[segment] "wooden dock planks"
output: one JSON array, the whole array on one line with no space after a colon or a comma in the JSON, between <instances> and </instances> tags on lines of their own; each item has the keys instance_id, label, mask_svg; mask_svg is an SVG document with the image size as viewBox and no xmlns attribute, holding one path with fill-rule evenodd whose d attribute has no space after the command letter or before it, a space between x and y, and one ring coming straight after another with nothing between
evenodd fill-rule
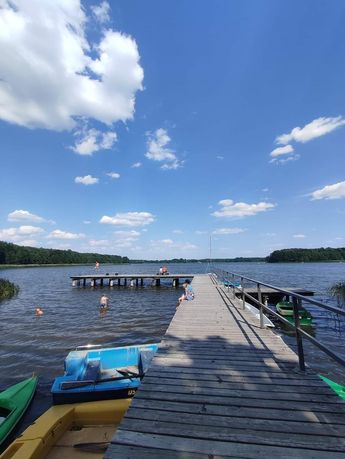
<instances>
[{"instance_id":1,"label":"wooden dock planks","mask_svg":"<svg viewBox=\"0 0 345 459\"><path fill-rule=\"evenodd\" d=\"M345 403L315 374L309 371L305 374L299 372L296 354L271 329L260 329L257 320L247 311L243 311L241 301L236 299L229 301L208 275L195 275L193 285L196 295L194 302L185 302L178 308L146 376L104 457L108 459L117 458L189 458L193 459L242 458L345 458Z\"/></svg>"}]
</instances>

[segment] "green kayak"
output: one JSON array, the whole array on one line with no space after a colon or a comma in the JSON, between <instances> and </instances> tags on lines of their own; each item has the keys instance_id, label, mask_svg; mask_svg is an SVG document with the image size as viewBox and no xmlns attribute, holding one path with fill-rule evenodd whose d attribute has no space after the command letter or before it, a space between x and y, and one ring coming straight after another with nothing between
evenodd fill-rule
<instances>
[{"instance_id":1,"label":"green kayak","mask_svg":"<svg viewBox=\"0 0 345 459\"><path fill-rule=\"evenodd\" d=\"M0 446L14 428L25 412L29 405L34 395L38 380L37 376L34 376L12 386L0 393Z\"/></svg>"},{"instance_id":2,"label":"green kayak","mask_svg":"<svg viewBox=\"0 0 345 459\"><path fill-rule=\"evenodd\" d=\"M345 387L335 382L320 374L319 373L319 377L333 389L338 395L340 397L344 400L345 400Z\"/></svg>"},{"instance_id":3,"label":"green kayak","mask_svg":"<svg viewBox=\"0 0 345 459\"><path fill-rule=\"evenodd\" d=\"M289 301L280 301L280 302L276 304L276 309L278 313L286 319L290 321L288 322L294 323L294 318L293 303ZM312 323L312 317L310 313L304 308L300 305L298 310L300 322L300 325L304 326L307 325L311 325Z\"/></svg>"}]
</instances>

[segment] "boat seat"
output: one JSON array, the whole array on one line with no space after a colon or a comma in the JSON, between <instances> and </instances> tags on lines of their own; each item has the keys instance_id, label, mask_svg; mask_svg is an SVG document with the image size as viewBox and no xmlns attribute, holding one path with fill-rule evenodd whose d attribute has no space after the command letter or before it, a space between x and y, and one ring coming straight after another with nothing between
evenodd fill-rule
<instances>
[{"instance_id":1,"label":"boat seat","mask_svg":"<svg viewBox=\"0 0 345 459\"><path fill-rule=\"evenodd\" d=\"M84 380L94 380L98 379L99 374L100 370L100 359L92 359L87 362L86 368L84 374L82 378Z\"/></svg>"}]
</instances>

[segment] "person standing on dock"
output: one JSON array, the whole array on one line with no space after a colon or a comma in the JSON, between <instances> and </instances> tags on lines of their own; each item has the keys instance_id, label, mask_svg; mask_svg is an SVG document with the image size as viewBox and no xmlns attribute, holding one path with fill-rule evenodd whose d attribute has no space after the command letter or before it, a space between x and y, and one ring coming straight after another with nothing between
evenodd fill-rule
<instances>
[{"instance_id":1,"label":"person standing on dock","mask_svg":"<svg viewBox=\"0 0 345 459\"><path fill-rule=\"evenodd\" d=\"M95 270L99 270L100 267L100 263L97 261L96 260L95 266Z\"/></svg>"},{"instance_id":2,"label":"person standing on dock","mask_svg":"<svg viewBox=\"0 0 345 459\"><path fill-rule=\"evenodd\" d=\"M109 298L104 294L103 294L100 299L100 309L104 309L108 308L109 304Z\"/></svg>"}]
</instances>

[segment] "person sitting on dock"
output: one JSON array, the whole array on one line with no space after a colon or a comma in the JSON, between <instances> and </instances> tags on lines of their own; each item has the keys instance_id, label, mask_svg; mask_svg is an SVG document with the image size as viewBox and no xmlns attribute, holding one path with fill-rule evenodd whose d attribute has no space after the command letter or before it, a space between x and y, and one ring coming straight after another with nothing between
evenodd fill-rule
<instances>
[{"instance_id":1,"label":"person sitting on dock","mask_svg":"<svg viewBox=\"0 0 345 459\"><path fill-rule=\"evenodd\" d=\"M193 297L195 297L193 289L191 285L191 281L188 279L187 278L183 284L184 290L184 292L183 294L178 300L177 308L184 300L191 301L195 298Z\"/></svg>"},{"instance_id":2,"label":"person sitting on dock","mask_svg":"<svg viewBox=\"0 0 345 459\"><path fill-rule=\"evenodd\" d=\"M162 270L161 274L163 275L167 275L169 274L168 269L166 266L164 266L161 268Z\"/></svg>"},{"instance_id":3,"label":"person sitting on dock","mask_svg":"<svg viewBox=\"0 0 345 459\"><path fill-rule=\"evenodd\" d=\"M100 264L97 260L95 263L95 270L99 270L100 266Z\"/></svg>"},{"instance_id":4,"label":"person sitting on dock","mask_svg":"<svg viewBox=\"0 0 345 459\"><path fill-rule=\"evenodd\" d=\"M108 306L109 298L104 294L103 294L100 299L100 309L104 309L108 308Z\"/></svg>"}]
</instances>

